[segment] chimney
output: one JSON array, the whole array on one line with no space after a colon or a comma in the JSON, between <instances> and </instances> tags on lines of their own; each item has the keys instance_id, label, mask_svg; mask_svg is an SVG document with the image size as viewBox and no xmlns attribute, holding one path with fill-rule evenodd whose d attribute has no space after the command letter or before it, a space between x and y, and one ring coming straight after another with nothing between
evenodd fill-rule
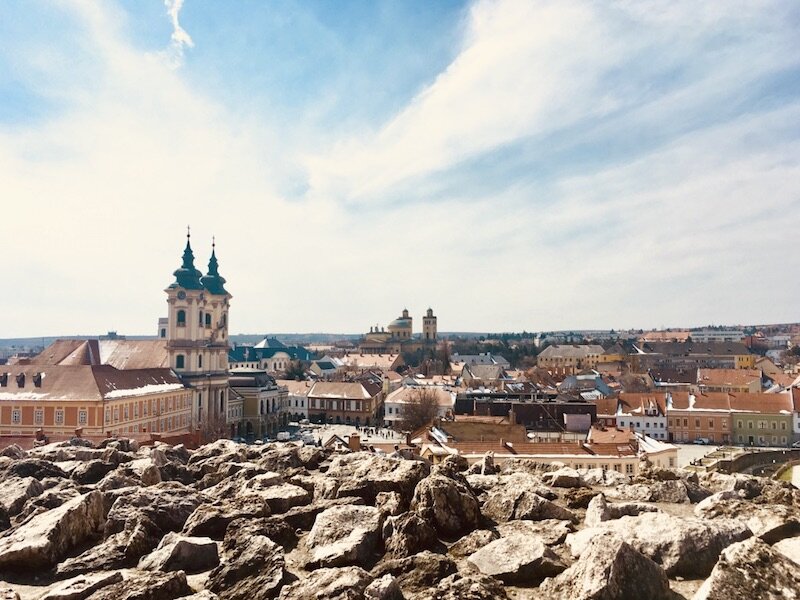
<instances>
[{"instance_id":1,"label":"chimney","mask_svg":"<svg viewBox=\"0 0 800 600\"><path fill-rule=\"evenodd\" d=\"M352 434L349 436L348 445L349 449L356 452L361 450L360 437L358 434Z\"/></svg>"},{"instance_id":2,"label":"chimney","mask_svg":"<svg viewBox=\"0 0 800 600\"><path fill-rule=\"evenodd\" d=\"M411 432L407 432L405 438L405 442L407 446L411 446L411 442L412 440L411 436Z\"/></svg>"}]
</instances>

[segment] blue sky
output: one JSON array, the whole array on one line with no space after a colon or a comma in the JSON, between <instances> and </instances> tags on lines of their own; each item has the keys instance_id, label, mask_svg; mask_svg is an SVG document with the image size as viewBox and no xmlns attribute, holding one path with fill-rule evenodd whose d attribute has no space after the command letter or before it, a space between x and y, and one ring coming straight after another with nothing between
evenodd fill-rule
<instances>
[{"instance_id":1,"label":"blue sky","mask_svg":"<svg viewBox=\"0 0 800 600\"><path fill-rule=\"evenodd\" d=\"M9 2L0 3L0 180L3 186L0 250L6 259L2 336L94 333L114 328L126 333L150 333L165 309L163 292L179 262L185 225L191 222L198 266L205 268L211 236L216 234L221 269L233 294L232 331L358 331L393 318L406 305L417 317L432 305L445 331L647 327L796 321L799 289L794 234L800 226L800 9L793 2L544 2L505 0L462 2L213 2L163 0Z\"/></svg>"}]
</instances>

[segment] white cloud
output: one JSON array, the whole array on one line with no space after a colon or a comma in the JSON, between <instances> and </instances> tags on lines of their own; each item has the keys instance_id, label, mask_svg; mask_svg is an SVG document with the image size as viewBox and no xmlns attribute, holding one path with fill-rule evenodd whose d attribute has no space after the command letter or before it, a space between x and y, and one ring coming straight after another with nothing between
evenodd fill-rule
<instances>
[{"instance_id":1,"label":"white cloud","mask_svg":"<svg viewBox=\"0 0 800 600\"><path fill-rule=\"evenodd\" d=\"M183 64L185 49L194 47L193 41L189 34L182 28L179 22L179 14L183 6L184 0L163 0L173 28L169 50L167 52L167 56L172 67L175 68Z\"/></svg>"}]
</instances>

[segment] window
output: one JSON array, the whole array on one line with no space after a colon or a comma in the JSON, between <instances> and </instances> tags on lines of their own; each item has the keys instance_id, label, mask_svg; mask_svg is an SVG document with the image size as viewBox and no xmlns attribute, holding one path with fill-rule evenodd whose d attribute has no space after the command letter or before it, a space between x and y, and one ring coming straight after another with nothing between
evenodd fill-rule
<instances>
[{"instance_id":1,"label":"window","mask_svg":"<svg viewBox=\"0 0 800 600\"><path fill-rule=\"evenodd\" d=\"M675 459L672 457L670 457L669 460L669 467L674 467L675 465Z\"/></svg>"},{"instance_id":2,"label":"window","mask_svg":"<svg viewBox=\"0 0 800 600\"><path fill-rule=\"evenodd\" d=\"M160 337L162 338L166 338L166 329L164 328L163 327L160 331Z\"/></svg>"},{"instance_id":3,"label":"window","mask_svg":"<svg viewBox=\"0 0 800 600\"><path fill-rule=\"evenodd\" d=\"M199 354L198 357L198 368L202 368L203 366L203 358L202 354Z\"/></svg>"},{"instance_id":4,"label":"window","mask_svg":"<svg viewBox=\"0 0 800 600\"><path fill-rule=\"evenodd\" d=\"M134 403L133 410L133 415L135 419L139 417L139 403L137 402L138 403Z\"/></svg>"},{"instance_id":5,"label":"window","mask_svg":"<svg viewBox=\"0 0 800 600\"><path fill-rule=\"evenodd\" d=\"M747 423L748 429L753 429L754 425L754 422L752 421L748 421Z\"/></svg>"},{"instance_id":6,"label":"window","mask_svg":"<svg viewBox=\"0 0 800 600\"><path fill-rule=\"evenodd\" d=\"M199 327L203 327L204 321L203 312L204 311L200 310L198 316L198 323Z\"/></svg>"},{"instance_id":7,"label":"window","mask_svg":"<svg viewBox=\"0 0 800 600\"><path fill-rule=\"evenodd\" d=\"M206 313L205 316L205 327L207 328L211 328L212 324L211 319L211 315L210 313Z\"/></svg>"},{"instance_id":8,"label":"window","mask_svg":"<svg viewBox=\"0 0 800 600\"><path fill-rule=\"evenodd\" d=\"M12 424L20 424L21 422L21 410L19 409L12 409Z\"/></svg>"},{"instance_id":9,"label":"window","mask_svg":"<svg viewBox=\"0 0 800 600\"><path fill-rule=\"evenodd\" d=\"M631 475L629 474L633 474L633 465L629 463L625 465L625 473Z\"/></svg>"},{"instance_id":10,"label":"window","mask_svg":"<svg viewBox=\"0 0 800 600\"><path fill-rule=\"evenodd\" d=\"M177 326L180 327L184 327L186 324L186 312L183 310L179 310L177 313Z\"/></svg>"},{"instance_id":11,"label":"window","mask_svg":"<svg viewBox=\"0 0 800 600\"><path fill-rule=\"evenodd\" d=\"M695 420L695 428L699 429L700 427L700 420L701 419L697 418Z\"/></svg>"},{"instance_id":12,"label":"window","mask_svg":"<svg viewBox=\"0 0 800 600\"><path fill-rule=\"evenodd\" d=\"M781 423L781 430L786 430L787 428L786 422L784 421L782 422Z\"/></svg>"},{"instance_id":13,"label":"window","mask_svg":"<svg viewBox=\"0 0 800 600\"><path fill-rule=\"evenodd\" d=\"M36 408L34 412L34 423L37 425L43 425L44 423L44 410L40 408Z\"/></svg>"},{"instance_id":14,"label":"window","mask_svg":"<svg viewBox=\"0 0 800 600\"><path fill-rule=\"evenodd\" d=\"M143 404L143 410L142 408L143 416L148 416L148 408L149 404L146 400Z\"/></svg>"},{"instance_id":15,"label":"window","mask_svg":"<svg viewBox=\"0 0 800 600\"><path fill-rule=\"evenodd\" d=\"M787 443L787 437L785 436L781 436L781 445L786 445Z\"/></svg>"},{"instance_id":16,"label":"window","mask_svg":"<svg viewBox=\"0 0 800 600\"><path fill-rule=\"evenodd\" d=\"M741 420L737 420L737 428L741 429L743 426L743 421Z\"/></svg>"},{"instance_id":17,"label":"window","mask_svg":"<svg viewBox=\"0 0 800 600\"><path fill-rule=\"evenodd\" d=\"M727 419L722 419L721 422L722 429L725 430L727 429Z\"/></svg>"},{"instance_id":18,"label":"window","mask_svg":"<svg viewBox=\"0 0 800 600\"><path fill-rule=\"evenodd\" d=\"M106 407L105 410L105 423L108 424L111 422L111 411L110 407Z\"/></svg>"},{"instance_id":19,"label":"window","mask_svg":"<svg viewBox=\"0 0 800 600\"><path fill-rule=\"evenodd\" d=\"M176 356L176 361L175 368L177 369L181 369L185 368L185 359L184 355L180 354Z\"/></svg>"},{"instance_id":20,"label":"window","mask_svg":"<svg viewBox=\"0 0 800 600\"><path fill-rule=\"evenodd\" d=\"M126 422L129 418L129 408L127 404L124 407L123 413L124 415L124 420L126 420Z\"/></svg>"},{"instance_id":21,"label":"window","mask_svg":"<svg viewBox=\"0 0 800 600\"><path fill-rule=\"evenodd\" d=\"M78 425L83 426L87 425L88 421L88 414L87 410L79 410L78 415Z\"/></svg>"},{"instance_id":22,"label":"window","mask_svg":"<svg viewBox=\"0 0 800 600\"><path fill-rule=\"evenodd\" d=\"M114 422L120 421L119 420L119 407L116 407L113 409L114 413L113 411Z\"/></svg>"},{"instance_id":23,"label":"window","mask_svg":"<svg viewBox=\"0 0 800 600\"><path fill-rule=\"evenodd\" d=\"M684 427L688 427L688 418L684 418L683 421L683 425Z\"/></svg>"},{"instance_id":24,"label":"window","mask_svg":"<svg viewBox=\"0 0 800 600\"><path fill-rule=\"evenodd\" d=\"M758 422L758 428L761 429L766 429L767 427L767 422L762 420Z\"/></svg>"},{"instance_id":25,"label":"window","mask_svg":"<svg viewBox=\"0 0 800 600\"><path fill-rule=\"evenodd\" d=\"M709 429L714 429L714 420L710 418L708 420L708 425Z\"/></svg>"},{"instance_id":26,"label":"window","mask_svg":"<svg viewBox=\"0 0 800 600\"><path fill-rule=\"evenodd\" d=\"M777 429L777 422L773 421L771 423L771 427L773 430Z\"/></svg>"},{"instance_id":27,"label":"window","mask_svg":"<svg viewBox=\"0 0 800 600\"><path fill-rule=\"evenodd\" d=\"M64 423L64 410L62 409L56 409L55 412L55 424L58 425L63 425Z\"/></svg>"},{"instance_id":28,"label":"window","mask_svg":"<svg viewBox=\"0 0 800 600\"><path fill-rule=\"evenodd\" d=\"M8 375L10 375L6 372L2 373L0 373L0 387L7 387L8 383Z\"/></svg>"},{"instance_id":29,"label":"window","mask_svg":"<svg viewBox=\"0 0 800 600\"><path fill-rule=\"evenodd\" d=\"M673 426L673 419L670 418L668 424L671 429Z\"/></svg>"},{"instance_id":30,"label":"window","mask_svg":"<svg viewBox=\"0 0 800 600\"><path fill-rule=\"evenodd\" d=\"M743 437L742 435L738 435L737 438L738 443L743 443Z\"/></svg>"}]
</instances>

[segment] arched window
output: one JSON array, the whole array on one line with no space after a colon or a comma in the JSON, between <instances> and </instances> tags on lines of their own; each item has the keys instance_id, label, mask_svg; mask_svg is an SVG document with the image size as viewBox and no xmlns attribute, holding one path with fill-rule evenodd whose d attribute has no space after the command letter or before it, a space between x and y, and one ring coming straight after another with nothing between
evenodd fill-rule
<instances>
[{"instance_id":1,"label":"arched window","mask_svg":"<svg viewBox=\"0 0 800 600\"><path fill-rule=\"evenodd\" d=\"M184 355L180 354L176 356L176 360L175 367L177 369L181 369L185 368L185 359Z\"/></svg>"},{"instance_id":2,"label":"arched window","mask_svg":"<svg viewBox=\"0 0 800 600\"><path fill-rule=\"evenodd\" d=\"M220 325L223 327L225 327L227 323L227 313L223 313L220 320Z\"/></svg>"},{"instance_id":3,"label":"arched window","mask_svg":"<svg viewBox=\"0 0 800 600\"><path fill-rule=\"evenodd\" d=\"M160 331L160 336L161 338L165 338L166 336L166 329L164 328L163 327Z\"/></svg>"},{"instance_id":4,"label":"arched window","mask_svg":"<svg viewBox=\"0 0 800 600\"><path fill-rule=\"evenodd\" d=\"M198 323L199 327L203 327L204 320L203 316L203 312L201 309L199 312L198 319Z\"/></svg>"},{"instance_id":5,"label":"arched window","mask_svg":"<svg viewBox=\"0 0 800 600\"><path fill-rule=\"evenodd\" d=\"M205 327L207 328L211 328L212 324L211 323L211 315L210 313L206 313L205 316Z\"/></svg>"},{"instance_id":6,"label":"arched window","mask_svg":"<svg viewBox=\"0 0 800 600\"><path fill-rule=\"evenodd\" d=\"M183 310L178 310L177 315L177 325L178 327L182 327L186 325L186 312Z\"/></svg>"},{"instance_id":7,"label":"arched window","mask_svg":"<svg viewBox=\"0 0 800 600\"><path fill-rule=\"evenodd\" d=\"M198 368L202 368L203 366L203 357L201 353L199 356L198 354Z\"/></svg>"}]
</instances>

